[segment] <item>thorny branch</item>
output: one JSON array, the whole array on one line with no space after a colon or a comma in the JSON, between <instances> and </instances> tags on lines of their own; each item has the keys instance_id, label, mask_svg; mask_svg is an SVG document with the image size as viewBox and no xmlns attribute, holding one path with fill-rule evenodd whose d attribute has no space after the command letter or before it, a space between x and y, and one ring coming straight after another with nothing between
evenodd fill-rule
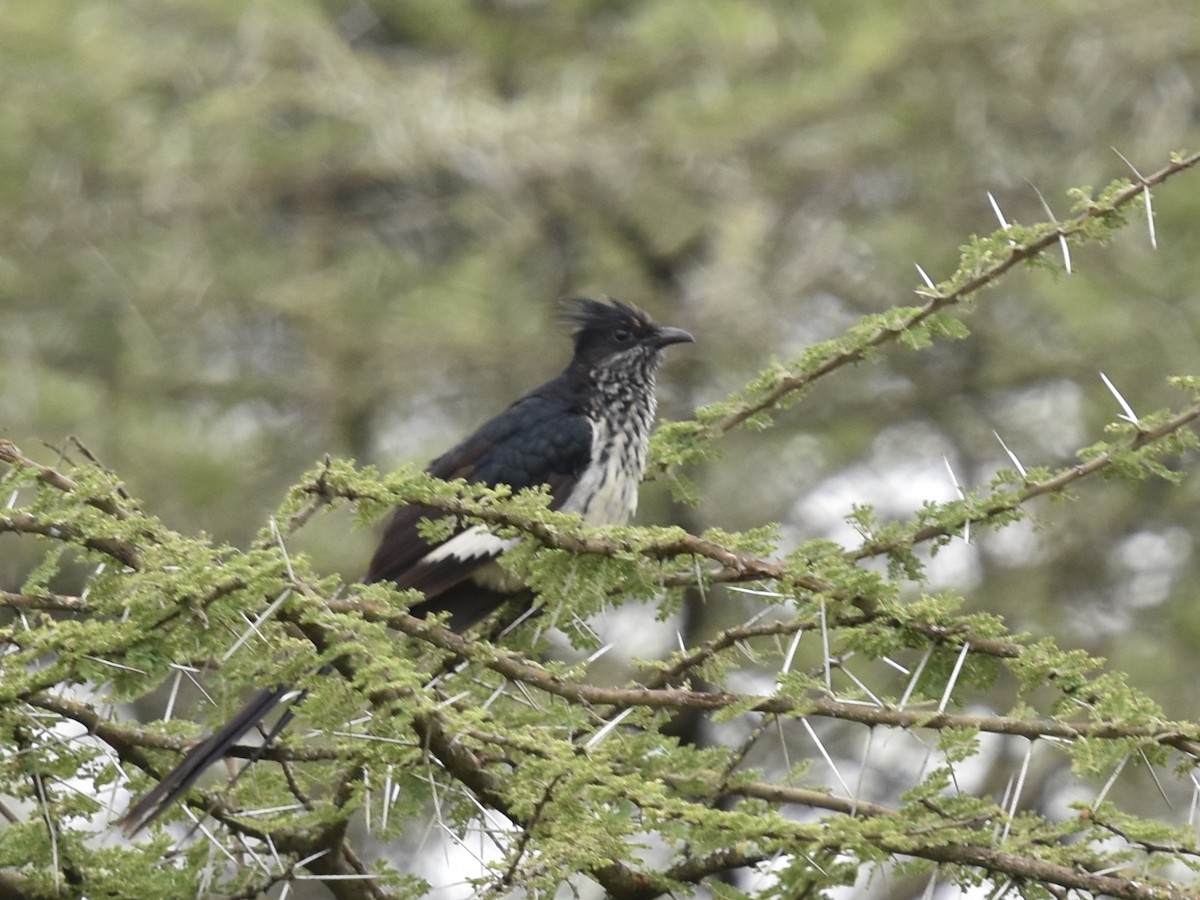
<instances>
[{"instance_id":1,"label":"thorny branch","mask_svg":"<svg viewBox=\"0 0 1200 900\"><path fill-rule=\"evenodd\" d=\"M1134 900L1173 900L1179 895L1171 888L1108 873L1094 873L1080 867L1042 859L1032 854L1007 853L993 848L992 832L980 821L975 828L980 837L980 844L935 839L929 842L889 837L893 830L883 827L869 831L877 847L886 852L980 868L995 877L1031 879L1093 893ZM659 873L636 872L620 862L600 867L591 873L610 896L628 900L647 900L670 892L674 883L694 883L731 869L758 864L771 857L759 846L737 841L737 826L732 827L729 849L705 856L684 860ZM478 757L449 733L436 714L424 720L426 743L453 777L470 787L486 803L526 829L532 824L514 813L507 802L500 778L480 763ZM766 844L776 841L791 852L805 852L807 848L837 849L838 838L830 836L820 825L790 824L781 826L778 821L759 838ZM812 792L769 785L748 784L732 789L731 794L834 808L832 798ZM900 812L878 804L845 802L838 811L860 818L900 820L900 833L905 831ZM654 809L654 799L639 798L646 809ZM947 828L971 823L946 823ZM679 788L694 789L694 785L678 784Z\"/></svg>"},{"instance_id":2,"label":"thorny branch","mask_svg":"<svg viewBox=\"0 0 1200 900\"><path fill-rule=\"evenodd\" d=\"M947 292L941 293L935 288L924 289L919 293L927 299L923 305L877 329L848 348L832 353L816 367L784 377L760 395L740 403L719 418L700 423L690 436L702 442L718 438L762 414L777 407L790 396L806 389L819 379L849 365L864 361L872 351L892 342L928 320L940 311L963 302L984 288L996 282L1007 272L1022 263L1032 260L1058 244L1083 232L1090 223L1110 218L1142 197L1147 190L1200 163L1200 151L1172 161L1154 173L1138 180L1119 192L1107 203L1093 203L1079 215L1058 224L1027 244L1011 243L1007 254L976 270L967 278ZM667 468L661 463L653 463L649 475L659 474Z\"/></svg>"},{"instance_id":3,"label":"thorny branch","mask_svg":"<svg viewBox=\"0 0 1200 900\"><path fill-rule=\"evenodd\" d=\"M1060 494L1079 480L1109 468L1121 454L1143 448L1178 431L1200 417L1200 404L1194 404L1171 417L1156 427L1148 429L1139 428L1125 447L1115 447L1089 460L1066 469L1043 481L1026 480L1023 488L999 497L987 504L984 512L965 513L959 518L948 522L931 524L913 530L890 542L869 540L856 550L846 554L847 559L856 561L888 553L904 546L914 546L955 533L969 522L983 522L1013 512L1035 498Z\"/></svg>"},{"instance_id":4,"label":"thorny branch","mask_svg":"<svg viewBox=\"0 0 1200 900\"><path fill-rule=\"evenodd\" d=\"M546 512L536 518L492 504L479 502L471 496L472 486L465 486L459 496L420 496L421 503L435 509L488 524L513 527L547 547L577 554L602 556L637 555L658 560L701 558L717 564L701 573L705 583L775 582L781 592L805 592L845 601L865 600L802 568L732 550L699 536L675 530L667 537L636 542L612 536L608 529L589 528L568 514ZM967 511L948 521L907 529L891 541L871 541L842 555L847 562L855 562L896 551L902 547L914 547L957 532L967 521L982 522L1017 511L1034 498L1062 493L1082 479L1108 469L1126 452L1139 450L1176 433L1200 417L1200 403L1196 403L1151 429L1139 429L1126 445L1115 446L1084 463L1071 466L1043 481L1027 480L1020 490L999 492L981 511ZM301 489L330 502L338 498L353 501L389 499L387 492L362 493L354 487L332 483L323 476L305 486ZM664 572L661 582L665 588L696 585L696 569L690 565L675 571ZM402 496L391 496L396 503L413 500Z\"/></svg>"},{"instance_id":5,"label":"thorny branch","mask_svg":"<svg viewBox=\"0 0 1200 900\"><path fill-rule=\"evenodd\" d=\"M967 729L998 734L1077 740L1082 738L1137 739L1160 744L1194 756L1200 746L1200 735L1187 730L1000 716L972 716L842 701L832 697L792 698L780 694L751 698L738 693L693 691L671 686L690 670L741 642L761 637L792 635L819 625L811 616L731 628L695 648L641 685L623 688L600 687L556 674L521 656L464 638L411 616L355 598L327 600L308 590L299 592L323 608L381 622L458 658L474 662L509 680L578 705L616 709L699 710L711 712L734 707L775 716L814 716L889 728ZM734 551L701 537L680 533L644 545L577 528L572 522L548 524L459 497L433 502L447 510L494 524L518 527L549 547L596 555L641 554L654 558L701 557L717 565L704 574L713 581L768 581L794 592L805 591L835 599L848 599L832 582L777 562ZM26 697L31 704L77 721L115 749L123 760L147 771L156 771L142 752L147 747L179 749L182 741L141 729L112 725L86 706L43 693ZM1200 404L1151 429L1139 431L1126 448L1117 448L1041 482L1028 481L1023 490L992 505L990 514L1001 515L1038 496L1058 491L1111 465L1122 451L1148 446L1200 417ZM722 866L754 864L758 854L686 859L670 871L651 876L615 863L594 874L612 894L625 897L654 897L669 883L705 877ZM938 624L907 621L891 624L921 633L929 641L1001 658L1015 658L1023 652L1018 642L970 634ZM956 848L905 848L911 855L977 865L1018 878L1041 865L1024 857L989 856L973 845ZM91 546L131 566L137 563L136 551L19 513L0 521L0 526ZM482 766L478 758L442 744L435 748L440 762L488 804L510 816L501 785L484 781L479 771L468 777L464 765ZM854 816L896 814L885 807L793 789L788 801ZM1155 896L1112 876L1072 875L1056 870L1042 872L1056 883L1123 896ZM332 844L296 837L291 845L297 859L319 847L340 847L325 863L309 865L310 870L347 876L360 869L341 840ZM12 608L87 613L87 602L81 597L5 593L0 599ZM201 793L195 805L237 833L251 839L264 836L226 809L220 798ZM851 628L880 618L880 612L866 605L829 613L828 628ZM778 786L739 783L718 788L732 795L764 799L780 795ZM76 482L49 467L37 467L37 480L67 494L78 489ZM329 755L312 748L270 749L264 757L280 760L326 759ZM337 488L324 478L311 487L326 500L333 496L359 499L353 491ZM345 896L384 896L367 882L350 889L348 880L338 891ZM906 543L933 539L948 529L927 527L909 532ZM0 448L4 458L28 467L34 465L10 444ZM895 548L872 545L846 556L848 561ZM278 848L289 846L286 835L272 834Z\"/></svg>"},{"instance_id":6,"label":"thorny branch","mask_svg":"<svg viewBox=\"0 0 1200 900\"><path fill-rule=\"evenodd\" d=\"M958 714L837 700L829 697L798 699L781 694L759 696L725 691L698 691L679 688L606 687L564 677L514 652L478 642L401 612L393 612L385 621L396 630L493 671L512 682L518 682L578 705L659 710L696 710L712 712L736 707L744 711L791 716L821 716L873 727L880 726L908 729L926 728L934 730L959 729L1025 737L1076 740L1085 738L1120 739L1134 738L1169 746L1187 754L1200 756L1200 730L1188 731L1179 728L1110 723L1102 721L1073 723L1060 719ZM354 605L343 601L330 601L332 609L350 609Z\"/></svg>"},{"instance_id":7,"label":"thorny branch","mask_svg":"<svg viewBox=\"0 0 1200 900\"><path fill-rule=\"evenodd\" d=\"M501 675L505 680L579 706L625 709L718 711L734 709L786 717L817 716L874 727L970 730L1030 738L1135 740L1169 747L1191 757L1200 756L1200 732L1193 724L1140 724L949 713L815 696L798 698L781 692L757 697L726 691L696 691L673 686L693 669L745 640L798 633L817 625L810 617L731 628L684 655L639 686L599 687L553 671L526 658L359 599L326 600L309 591L298 605L279 614L305 632L308 604L385 623L415 639ZM831 611L826 627L848 628L885 618L869 603L794 561L783 563L740 552L694 535L682 534L640 543L582 529L549 516L546 521L480 505L466 496L437 500L429 505L481 521L518 528L547 547L594 555L637 555L663 561L698 558L712 564L700 574L707 582L770 582L785 595L810 595L859 604L857 610ZM822 376L855 361L999 278L1003 273L1135 201L1146 189L1200 161L1197 154L1181 159L1024 245L1013 244L1008 254L980 268L951 290L925 292L926 303L807 371L790 376L721 417L703 424L693 436L703 441L720 436L773 407ZM877 833L878 850L975 868L997 876L1117 897L1164 898L1176 895L1167 887L994 848L982 829L979 843L890 837L902 827ZM552 794L524 817L513 810L504 776L470 749L435 709L416 714L418 736L443 769L485 804L509 817L529 842ZM345 816L314 833L277 829L269 833L273 848L327 881L336 897L381 899L387 896L345 840ZM731 845L727 850L685 859L660 872L642 871L619 860L594 868L591 873L610 895L628 900L653 897L734 867L751 866L770 858L763 848ZM116 724L87 704L41 691L23 697L28 704L82 724L90 735L112 747L123 762L154 773L147 749L181 749L181 741L141 728ZM1146 447L1200 418L1200 403L1153 428L1140 429L1130 442L1042 481L1031 481L983 506L982 519L1003 517L1039 496L1058 493L1079 480L1113 465L1122 453ZM714 795L799 804L862 821L896 819L903 810L815 791L729 777L728 772L700 798L711 813ZM138 542L17 511L0 516L0 531L34 534L88 548L135 570L143 563ZM929 642L1001 658L1018 658L1024 651L1019 642L974 635L934 623L888 622L915 631ZM844 562L853 563L946 536L965 523L944 519L844 553ZM65 494L79 494L80 483L54 468L31 461L9 442L0 440L0 462L29 471L37 482ZM16 610L84 614L90 609L84 597L4 592L0 604ZM267 840L267 833L225 807L220 797L199 792L192 802L243 839ZM289 533L334 498L357 499L353 492L331 486L329 464L310 487L311 502L285 523ZM119 523L137 513L118 486L108 494L82 497L84 503ZM831 850L828 837L799 825L761 838ZM262 757L280 760L326 760L331 754L317 747L269 749ZM681 568L664 572L664 587L695 584L695 571ZM683 797L695 792L695 782L667 777L663 780ZM526 845L518 845L504 880L512 881ZM338 804L349 801L349 780L341 780ZM1144 849L1180 853L1182 848L1144 843ZM383 693L369 698L374 706L392 698ZM643 810L654 810L654 798L643 797ZM247 588L238 582L216 597ZM979 507L962 517L981 521Z\"/></svg>"}]
</instances>

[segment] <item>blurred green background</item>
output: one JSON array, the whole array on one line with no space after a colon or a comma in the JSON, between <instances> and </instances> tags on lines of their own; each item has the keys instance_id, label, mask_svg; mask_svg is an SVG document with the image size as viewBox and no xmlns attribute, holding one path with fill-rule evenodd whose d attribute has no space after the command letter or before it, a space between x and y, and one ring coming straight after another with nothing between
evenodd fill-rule
<instances>
[{"instance_id":1,"label":"blurred green background","mask_svg":"<svg viewBox=\"0 0 1200 900\"><path fill-rule=\"evenodd\" d=\"M384 466L427 459L563 364L569 348L555 322L554 301L576 293L622 296L697 334L698 346L672 354L662 376L662 414L674 419L739 387L752 372L875 311L913 302L917 262L937 280L953 271L959 243L997 227L988 191L1011 220L1045 219L1034 185L1065 218L1068 186L1101 185L1128 172L1113 146L1148 173L1200 139L1200 14L1193 0L1010 3L691 0L192 0L26 2L0 2L0 434L46 461L74 434L174 527L243 545L302 473L328 452ZM995 429L1027 466L1064 464L1120 412L1097 374L1103 369L1138 412L1182 402L1163 378L1194 372L1200 316L1200 182L1189 172L1156 195L1158 250L1139 221L1109 247L1078 251L1073 276L1019 271L975 301L971 339L918 354L891 347L878 359L824 381L770 431L728 439L723 459L691 473L706 495L697 511L670 505L663 483L647 486L643 520L739 528L778 520L790 542L822 533L853 540L842 520L853 502L874 503L889 517L954 494L943 456L963 484L978 485L1008 461L991 432ZM940 553L930 576L1023 628L1110 656L1175 714L1194 717L1200 635L1195 544L1200 481L1180 487L1085 483L1080 503L1040 507L1041 530L1018 528ZM374 537L329 516L298 539L323 570L359 576ZM0 587L19 586L38 548L0 536Z\"/></svg>"}]
</instances>

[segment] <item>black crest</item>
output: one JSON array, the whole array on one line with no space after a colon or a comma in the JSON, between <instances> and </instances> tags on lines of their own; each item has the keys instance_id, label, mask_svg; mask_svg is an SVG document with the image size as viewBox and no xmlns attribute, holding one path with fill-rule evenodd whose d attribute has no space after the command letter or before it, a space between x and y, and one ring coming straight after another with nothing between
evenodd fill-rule
<instances>
[{"instance_id":1,"label":"black crest","mask_svg":"<svg viewBox=\"0 0 1200 900\"><path fill-rule=\"evenodd\" d=\"M629 303L612 298L606 302L577 296L563 302L561 318L564 323L570 326L577 345L589 337L594 338L626 330L635 341L651 336L657 329L657 324L645 312Z\"/></svg>"},{"instance_id":2,"label":"black crest","mask_svg":"<svg viewBox=\"0 0 1200 900\"><path fill-rule=\"evenodd\" d=\"M682 329L660 326L646 313L632 304L611 298L606 302L585 298L574 298L563 303L562 320L571 327L575 342L575 355L573 366L591 367L606 359L618 356L639 360L641 364L656 365L661 348L669 344L693 341L692 336ZM625 357L631 351L635 351L631 356Z\"/></svg>"}]
</instances>

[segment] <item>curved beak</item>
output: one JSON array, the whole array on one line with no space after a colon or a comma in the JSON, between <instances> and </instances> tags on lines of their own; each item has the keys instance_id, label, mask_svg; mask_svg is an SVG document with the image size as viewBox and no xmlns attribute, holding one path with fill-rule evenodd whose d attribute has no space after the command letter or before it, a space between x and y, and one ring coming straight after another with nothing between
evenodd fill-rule
<instances>
[{"instance_id":1,"label":"curved beak","mask_svg":"<svg viewBox=\"0 0 1200 900\"><path fill-rule=\"evenodd\" d=\"M651 340L657 348L661 348L671 344L682 343L690 343L695 341L694 337L688 332L682 329L668 326L659 326Z\"/></svg>"}]
</instances>

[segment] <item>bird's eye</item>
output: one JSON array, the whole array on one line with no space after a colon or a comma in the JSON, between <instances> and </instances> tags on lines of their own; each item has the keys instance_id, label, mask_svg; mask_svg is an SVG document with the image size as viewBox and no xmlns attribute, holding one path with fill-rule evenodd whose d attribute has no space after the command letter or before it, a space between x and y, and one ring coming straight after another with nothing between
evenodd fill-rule
<instances>
[{"instance_id":1,"label":"bird's eye","mask_svg":"<svg viewBox=\"0 0 1200 900\"><path fill-rule=\"evenodd\" d=\"M628 343L632 338L632 333L630 330L622 328L615 331L613 335L614 339L619 343Z\"/></svg>"}]
</instances>

